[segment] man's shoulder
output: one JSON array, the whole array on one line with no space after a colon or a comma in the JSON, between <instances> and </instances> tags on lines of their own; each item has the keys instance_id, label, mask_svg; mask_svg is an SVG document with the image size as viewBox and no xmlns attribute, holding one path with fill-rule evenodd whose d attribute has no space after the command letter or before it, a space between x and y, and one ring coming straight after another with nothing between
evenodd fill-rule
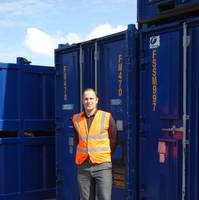
<instances>
[{"instance_id":1,"label":"man's shoulder","mask_svg":"<svg viewBox=\"0 0 199 200\"><path fill-rule=\"evenodd\" d=\"M99 111L103 114L104 114L110 118L112 118L112 114L110 112L102 110L97 110Z\"/></svg>"},{"instance_id":2,"label":"man's shoulder","mask_svg":"<svg viewBox=\"0 0 199 200\"><path fill-rule=\"evenodd\" d=\"M74 113L72 117L74 118L82 116L84 113L82 112L78 113Z\"/></svg>"},{"instance_id":3,"label":"man's shoulder","mask_svg":"<svg viewBox=\"0 0 199 200\"><path fill-rule=\"evenodd\" d=\"M110 112L102 110L97 110L103 113L105 113L112 114Z\"/></svg>"}]
</instances>

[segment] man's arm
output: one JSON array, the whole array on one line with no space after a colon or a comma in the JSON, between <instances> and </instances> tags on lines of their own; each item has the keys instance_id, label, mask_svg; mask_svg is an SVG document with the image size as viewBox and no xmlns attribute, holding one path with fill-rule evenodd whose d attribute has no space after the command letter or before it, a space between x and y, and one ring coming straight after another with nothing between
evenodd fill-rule
<instances>
[{"instance_id":1,"label":"man's arm","mask_svg":"<svg viewBox=\"0 0 199 200\"><path fill-rule=\"evenodd\" d=\"M72 122L74 133L74 145L77 146L79 142L78 132L77 132L75 127L73 123L74 122Z\"/></svg>"},{"instance_id":2,"label":"man's arm","mask_svg":"<svg viewBox=\"0 0 199 200\"><path fill-rule=\"evenodd\" d=\"M112 116L111 114L109 124L109 129L108 129L110 144L111 152L112 156L114 152L116 147L117 139L117 129L115 121Z\"/></svg>"}]
</instances>

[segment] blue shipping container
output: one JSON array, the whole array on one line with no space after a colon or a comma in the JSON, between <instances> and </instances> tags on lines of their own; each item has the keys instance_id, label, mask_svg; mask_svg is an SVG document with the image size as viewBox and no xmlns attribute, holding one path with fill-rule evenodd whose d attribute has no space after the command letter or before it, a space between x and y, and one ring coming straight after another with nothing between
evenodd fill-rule
<instances>
[{"instance_id":1,"label":"blue shipping container","mask_svg":"<svg viewBox=\"0 0 199 200\"><path fill-rule=\"evenodd\" d=\"M85 88L92 87L97 91L99 98L99 108L111 112L116 121L118 130L118 145L115 153L113 157L113 190L112 199L138 199L137 168L137 150L138 146L137 141L137 117L136 113L138 108L137 89L136 52L137 31L133 25L129 25L128 30L120 33L70 46L63 46L55 51L56 79L56 140L57 172L57 200L74 200L79 198L76 180L76 167L74 162L75 154L75 148L73 144L74 137L74 133L71 120L72 114L82 111L82 92Z\"/></svg>"},{"instance_id":2,"label":"blue shipping container","mask_svg":"<svg viewBox=\"0 0 199 200\"><path fill-rule=\"evenodd\" d=\"M199 92L198 88L199 68L199 57L197 56L199 48L199 17L178 22L155 27L140 32L141 44L140 52L141 72L140 86L141 90L141 98L140 151L140 195L141 199L166 200L199 200L198 188L199 182L199 171L198 152L199 148L198 125L198 120Z\"/></svg>"},{"instance_id":3,"label":"blue shipping container","mask_svg":"<svg viewBox=\"0 0 199 200\"><path fill-rule=\"evenodd\" d=\"M30 65L25 63L22 58L18 58L17 64L0 63L0 131L12 131L19 132L20 129L24 134L24 131L38 131L46 129L47 130L54 128L54 107L51 105L54 105L54 75L55 75L53 67L46 67Z\"/></svg>"},{"instance_id":4,"label":"blue shipping container","mask_svg":"<svg viewBox=\"0 0 199 200\"><path fill-rule=\"evenodd\" d=\"M137 3L137 19L138 23L153 23L161 22L164 20L168 20L171 22L177 18L191 16L196 15L197 17L199 10L199 0L138 0Z\"/></svg>"},{"instance_id":5,"label":"blue shipping container","mask_svg":"<svg viewBox=\"0 0 199 200\"><path fill-rule=\"evenodd\" d=\"M54 96L55 70L53 67L49 67L29 65L26 59L22 58L17 58L17 64L0 63L0 164L0 200L38 200L55 197L55 142L54 131L55 127L54 106Z\"/></svg>"},{"instance_id":6,"label":"blue shipping container","mask_svg":"<svg viewBox=\"0 0 199 200\"><path fill-rule=\"evenodd\" d=\"M39 200L53 198L55 197L55 145L55 140L53 136L49 137L29 137L24 139L15 137L4 138L0 138L0 198L2 200Z\"/></svg>"}]
</instances>

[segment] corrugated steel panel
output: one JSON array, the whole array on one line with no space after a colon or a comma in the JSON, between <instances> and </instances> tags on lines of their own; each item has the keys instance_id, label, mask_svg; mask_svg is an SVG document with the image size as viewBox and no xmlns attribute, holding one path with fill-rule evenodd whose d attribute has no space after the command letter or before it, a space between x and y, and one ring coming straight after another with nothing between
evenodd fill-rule
<instances>
[{"instance_id":1,"label":"corrugated steel panel","mask_svg":"<svg viewBox=\"0 0 199 200\"><path fill-rule=\"evenodd\" d=\"M189 20L188 23L188 30L189 42L190 42L189 46L188 57L188 77L189 83L187 88L188 90L188 108L187 108L189 112L189 131L188 136L187 138L189 143L190 149L188 149L188 166L187 174L188 172L187 184L188 192L187 196L189 200L195 200L199 199L199 189L198 191L199 183L199 162L198 158L199 146L199 126L198 128L199 122L199 115L198 117L199 111L199 58L198 54L199 50L199 18L194 19L196 20Z\"/></svg>"},{"instance_id":2,"label":"corrugated steel panel","mask_svg":"<svg viewBox=\"0 0 199 200\"><path fill-rule=\"evenodd\" d=\"M79 112L82 108L81 96L84 89L90 87L96 89L99 97L99 108L106 110L111 112L116 120L118 128L119 142L113 160L113 199L128 199L132 198L137 199L137 189L136 184L137 180L136 167L137 139L136 131L137 123L136 108L138 108L136 98L137 87L136 80L136 44L137 32L134 26L130 25L127 31L101 38L66 47L57 49L55 53L56 71L56 122L57 128L56 132L57 146L57 174L58 178L57 195L57 200L69 199L73 200L78 198L78 192L76 180L76 168L74 163L75 149L73 142L74 134L71 119L73 113Z\"/></svg>"},{"instance_id":3,"label":"corrugated steel panel","mask_svg":"<svg viewBox=\"0 0 199 200\"><path fill-rule=\"evenodd\" d=\"M18 64L0 63L0 164L0 199L3 200L36 200L34 199L40 200L46 198L51 198L55 197L55 143L54 130L55 126L54 107L55 69L51 67L37 66L27 64L25 59L21 58L16 59Z\"/></svg>"},{"instance_id":4,"label":"corrugated steel panel","mask_svg":"<svg viewBox=\"0 0 199 200\"><path fill-rule=\"evenodd\" d=\"M46 129L46 130L54 128L54 107L51 105L54 105L54 77L55 72L54 68L50 67L46 67L29 65L22 62L15 64L0 63L0 131L16 131L20 130L31 131L37 131Z\"/></svg>"},{"instance_id":5,"label":"corrugated steel panel","mask_svg":"<svg viewBox=\"0 0 199 200\"><path fill-rule=\"evenodd\" d=\"M141 168L140 175L140 180L141 198L157 200L176 200L181 199L198 200L198 169L199 167L197 159L198 145L197 127L198 119L198 81L198 56L195 56L199 46L198 39L199 35L198 28L199 23L198 18L194 18L178 22L155 27L141 32L141 82L141 105L140 146L140 164Z\"/></svg>"},{"instance_id":6,"label":"corrugated steel panel","mask_svg":"<svg viewBox=\"0 0 199 200\"><path fill-rule=\"evenodd\" d=\"M55 55L56 77L56 93L55 97L56 107L56 160L57 182L57 199L61 200L62 199L78 199L78 192L76 180L76 168L74 163L74 159L75 149L73 145L74 133L73 131L71 118L74 112L78 112L80 109L80 72L79 63L83 64L82 61L80 63L80 49L78 45L72 45L74 46L64 49L60 49L56 50Z\"/></svg>"},{"instance_id":7,"label":"corrugated steel panel","mask_svg":"<svg viewBox=\"0 0 199 200\"><path fill-rule=\"evenodd\" d=\"M55 197L55 143L54 137L37 137L33 138L24 138L24 141L20 138L0 138L0 197L1 200L10 200L14 199L27 200L40 200Z\"/></svg>"}]
</instances>

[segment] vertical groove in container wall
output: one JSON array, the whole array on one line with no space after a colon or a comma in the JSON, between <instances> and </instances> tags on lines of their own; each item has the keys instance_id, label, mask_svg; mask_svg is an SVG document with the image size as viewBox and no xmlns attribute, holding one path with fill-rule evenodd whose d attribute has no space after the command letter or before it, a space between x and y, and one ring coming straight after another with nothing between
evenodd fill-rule
<instances>
[{"instance_id":1,"label":"vertical groove in container wall","mask_svg":"<svg viewBox=\"0 0 199 200\"><path fill-rule=\"evenodd\" d=\"M187 28L187 35L183 36L183 21L175 22L140 30L141 44L142 47L141 52L141 107L141 116L140 159L140 180L141 198L150 197L155 200L175 200L180 199L184 196L189 200L198 200L198 176L199 168L197 156L198 148L198 136L197 132L198 128L198 109L199 105L198 98L198 66L199 62L197 54L199 46L199 17L195 18L186 18ZM156 88L154 93L154 66L156 69L156 77L155 83ZM187 112L184 112L183 105L185 94L187 100L185 104ZM156 94L156 105L154 110L153 94ZM187 153L183 154L184 149L183 142L185 142ZM183 73L183 64L187 65L187 70ZM187 167L183 169L183 158ZM185 140L182 139L186 131L187 133ZM186 180L183 184L182 174ZM184 126L184 119L186 120L187 126ZM182 89L187 87L186 91ZM185 56L187 57L185 64ZM183 49L183 45L186 50Z\"/></svg>"}]
</instances>

